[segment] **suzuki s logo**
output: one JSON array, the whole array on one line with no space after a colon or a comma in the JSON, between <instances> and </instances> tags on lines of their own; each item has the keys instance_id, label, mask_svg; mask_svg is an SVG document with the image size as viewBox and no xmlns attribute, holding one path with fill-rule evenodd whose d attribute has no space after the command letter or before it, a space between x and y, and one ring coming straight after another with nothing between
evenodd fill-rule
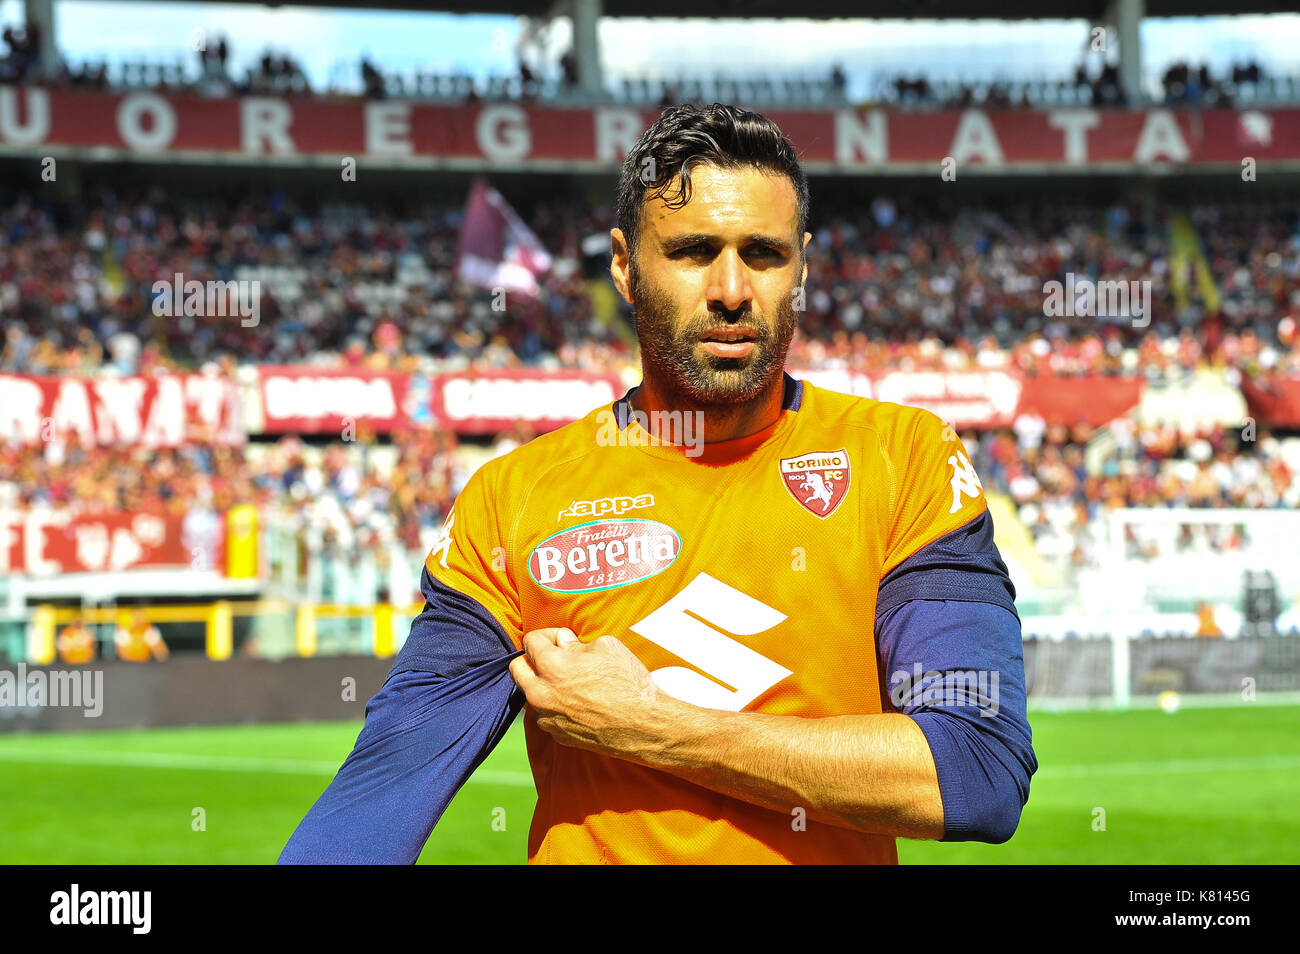
<instances>
[{"instance_id":1,"label":"suzuki s logo","mask_svg":"<svg viewBox=\"0 0 1300 954\"><path fill-rule=\"evenodd\" d=\"M702 707L740 712L794 673L790 670L753 650L737 637L752 637L780 625L787 615L707 574L699 573L682 591L629 629L673 654L689 665L655 668L650 675L657 686L671 696Z\"/></svg>"},{"instance_id":2,"label":"suzuki s logo","mask_svg":"<svg viewBox=\"0 0 1300 954\"><path fill-rule=\"evenodd\" d=\"M779 465L782 478L786 488L796 500L810 512L819 517L826 517L835 511L846 495L850 480L850 464L846 449L833 451L815 451L780 460Z\"/></svg>"}]
</instances>

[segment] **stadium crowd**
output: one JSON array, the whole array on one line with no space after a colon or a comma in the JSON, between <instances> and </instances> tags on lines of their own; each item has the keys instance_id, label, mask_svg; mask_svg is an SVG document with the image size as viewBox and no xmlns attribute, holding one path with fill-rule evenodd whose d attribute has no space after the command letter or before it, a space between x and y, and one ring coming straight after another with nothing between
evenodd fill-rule
<instances>
[{"instance_id":1,"label":"stadium crowd","mask_svg":"<svg viewBox=\"0 0 1300 954\"><path fill-rule=\"evenodd\" d=\"M397 433L389 446L381 448L361 433L358 441L311 448L292 435L275 443L232 447L196 443L178 448L85 447L74 432L32 448L0 442L0 510L52 509L70 516L92 517L125 512L182 518L196 545L208 547L209 528L221 514L240 504L254 504L270 519L299 534L310 550L336 553L380 552L396 544L411 552L421 550L421 532L439 526L469 474L468 462L458 451L459 442L452 431L429 429ZM503 434L496 451L509 446Z\"/></svg>"},{"instance_id":2,"label":"stadium crowd","mask_svg":"<svg viewBox=\"0 0 1300 954\"><path fill-rule=\"evenodd\" d=\"M280 526L299 534L306 551L350 558L366 552L386 555L397 546L417 560L428 548L428 533L438 528L474 465L453 432L431 427L396 433L383 448L367 438L312 447L295 437L243 447L200 445L158 450L82 446L75 435L36 447L0 446L0 509L52 508L73 515L92 516L126 512L181 516L196 535L237 504L254 504ZM1084 453L1097 432L1086 425L1048 425L1035 415L1022 415L1012 427L961 435L987 488L1008 495L1043 556L1066 568L1096 566L1103 555L1095 527L1106 510L1121 507L1300 508L1300 470L1283 458L1280 442L1264 430L1252 443L1219 426L1188 434L1168 424L1139 425L1122 418L1108 427L1111 440L1101 459L1087 466ZM502 454L533 436L525 427L500 435L488 455ZM1225 538L1214 543L1228 548L1240 542Z\"/></svg>"},{"instance_id":3,"label":"stadium crowd","mask_svg":"<svg viewBox=\"0 0 1300 954\"><path fill-rule=\"evenodd\" d=\"M0 211L0 319L5 327L0 371L85 372L102 362L121 373L198 365L232 355L242 361L331 363L431 370L475 364L627 367L634 359L625 303L613 315L597 309L587 278L607 275L607 255L583 256L582 240L614 226L609 208L582 209L562 200L538 203L529 223L556 259L535 300L512 294L505 310L492 310L489 293L465 287L454 275L461 209L447 206L406 213L372 208L309 209L280 194L234 202L192 201L160 192L119 196L104 190L72 208L21 197ZM1017 367L1035 374L1136 374L1213 364L1300 374L1300 226L1293 209L1206 205L1190 210L1221 302L1211 314L1193 291L1180 308L1179 279L1191 286L1191 261L1180 263L1163 221L1148 229L1126 206L1061 208L1045 202L963 209L952 214L880 196L862 216L837 215L813 226L805 309L793 362L807 367ZM165 317L154 313L154 281L259 280L260 322L252 329L226 316ZM1149 326L1134 316L1048 316L1048 282L1075 281L1147 283L1150 293Z\"/></svg>"},{"instance_id":4,"label":"stadium crowd","mask_svg":"<svg viewBox=\"0 0 1300 954\"><path fill-rule=\"evenodd\" d=\"M978 83L968 82L936 84L928 76L898 76L889 81L888 92L890 100L904 106L936 108L1026 109L1036 107L1034 84L1005 82ZM1230 72L1215 77L1207 64L1193 66L1183 59L1170 63L1160 76L1160 95L1154 100L1169 106L1231 107L1238 89L1258 86L1268 76L1258 62L1252 59L1234 64ZM1072 85L1074 89L1073 101L1101 107L1122 108L1130 105L1123 89L1117 63L1104 61L1090 63L1085 60L1076 66Z\"/></svg>"},{"instance_id":5,"label":"stadium crowd","mask_svg":"<svg viewBox=\"0 0 1300 954\"><path fill-rule=\"evenodd\" d=\"M235 67L229 35L196 30L186 51L194 71L180 63L116 63L111 77L107 62L72 63L62 59L53 71L40 68L40 27L7 25L3 29L4 54L0 56L0 83L36 83L57 87L105 90L116 85L192 91L212 96L251 95L346 95L339 88L315 89L294 55L268 48L247 68ZM1101 53L1079 60L1072 77L1032 82L980 81L939 82L925 74L881 78L872 98L905 108L944 109L984 108L999 109L1033 108L1048 86L1055 97L1069 87L1073 102L1120 109L1130 105L1123 89L1117 64ZM557 56L540 52L524 35L516 52L516 75L476 82L466 74L428 76L429 83L392 73L366 55L357 60L358 91L367 99L386 99L395 87L404 98L430 95L434 89L472 103L486 99L530 103L549 93L543 79L554 78L553 95L564 95L578 88L578 67L571 48ZM1178 60L1168 63L1160 75L1159 92L1151 101L1168 106L1230 108L1239 90L1255 88L1270 77L1256 59L1235 61L1230 70L1216 75L1207 64ZM650 97L662 107L697 98L707 80L683 79L672 81L628 79L622 96L633 99ZM814 94L831 102L845 102L850 79L841 63L833 63L822 82L792 76L769 84L772 91L782 84L802 91L804 101Z\"/></svg>"},{"instance_id":6,"label":"stadium crowd","mask_svg":"<svg viewBox=\"0 0 1300 954\"><path fill-rule=\"evenodd\" d=\"M612 212L555 200L531 208L529 223L556 260L535 301L514 294L504 313L454 277L460 209L448 206L400 213L375 207L308 208L280 195L231 201L101 191L70 207L22 197L0 208L0 372L39 374L132 374L213 364L232 375L237 362L310 363L416 371L535 365L624 371L635 363L626 307L602 314L589 281L607 281L607 256L584 256L583 239L612 228ZM1179 375L1210 366L1300 376L1300 231L1293 211L1206 204L1191 211L1221 303L1209 315L1195 293L1180 310L1166 222L1147 229L1126 206L1063 208L1017 202L947 214L906 200L881 197L857 216L838 214L813 226L806 305L788 363L807 369L916 370L1015 368L1036 375ZM314 549L345 551L423 548L422 536L439 526L471 467L452 433L433 429L397 434L382 451L368 439L308 448L295 438L240 448L198 446L166 451L81 447L74 439L33 448L0 445L0 507L53 506L81 512L219 513L238 502L253 502L299 528ZM1241 448L1227 431L1191 435L1121 422L1112 427L1113 448L1097 470L1084 467L1084 449L1095 435L1085 428L1044 427L1022 418L1015 429L966 436L986 483L1009 494L1042 548L1078 567L1091 559L1086 528L1101 508L1127 505L1300 507L1300 485L1270 437ZM165 317L154 314L151 284L178 274L197 280L262 280L261 323L249 329L232 317ZM1071 273L1094 280L1151 282L1151 325L1138 329L1130 318L1053 318L1044 314L1044 284ZM510 433L501 437L499 452L530 436Z\"/></svg>"},{"instance_id":7,"label":"stadium crowd","mask_svg":"<svg viewBox=\"0 0 1300 954\"><path fill-rule=\"evenodd\" d=\"M1011 428L962 435L985 485L1009 496L1041 555L1062 569L1099 567L1106 555L1100 518L1108 510L1127 507L1251 508L1300 508L1300 470L1285 458L1281 442L1266 430L1258 433L1255 440L1243 441L1238 433L1215 424L1189 433L1169 423L1138 424L1127 418L1116 419L1107 429L1110 439L1090 468L1084 458L1097 432L1087 425L1047 425L1038 415L1021 415ZM1240 547L1241 538L1229 532L1198 543L1220 550ZM1132 538L1127 543L1145 556L1155 557L1151 542ZM1179 544L1192 545L1190 537Z\"/></svg>"},{"instance_id":8,"label":"stadium crowd","mask_svg":"<svg viewBox=\"0 0 1300 954\"><path fill-rule=\"evenodd\" d=\"M126 512L183 517L196 533L234 505L253 503L278 524L300 534L308 551L347 556L399 547L414 556L428 550L428 532L438 528L473 467L453 432L431 427L396 433L386 448L364 439L309 448L296 436L240 448L201 445L155 450L81 446L75 435L36 447L0 446L0 509L51 508L74 515L92 516ZM1100 542L1090 530L1105 510L1120 507L1300 508L1300 473L1282 457L1279 441L1264 431L1251 443L1218 426L1188 435L1169 425L1137 425L1123 418L1109 426L1112 442L1100 461L1086 467L1085 450L1096 434L1088 425L1045 425L1041 418L1025 414L1010 428L961 435L987 488L1008 495L1044 557L1075 567L1097 565ZM488 453L501 454L530 438L526 429L502 434Z\"/></svg>"}]
</instances>

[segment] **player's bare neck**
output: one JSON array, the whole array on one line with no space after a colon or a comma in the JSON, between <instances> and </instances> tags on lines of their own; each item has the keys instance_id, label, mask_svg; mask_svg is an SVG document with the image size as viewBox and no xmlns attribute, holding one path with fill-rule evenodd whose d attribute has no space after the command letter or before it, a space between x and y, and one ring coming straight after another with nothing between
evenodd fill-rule
<instances>
[{"instance_id":1,"label":"player's bare neck","mask_svg":"<svg viewBox=\"0 0 1300 954\"><path fill-rule=\"evenodd\" d=\"M774 387L769 388L752 401L732 406L697 405L676 394L666 393L647 380L635 389L628 399L633 410L646 416L650 433L663 440L673 442L672 423L678 417L673 415L657 415L653 412L681 412L700 415L701 428L695 432L703 435L703 443L710 444L747 437L766 428L776 421L782 411L783 381L778 377Z\"/></svg>"}]
</instances>

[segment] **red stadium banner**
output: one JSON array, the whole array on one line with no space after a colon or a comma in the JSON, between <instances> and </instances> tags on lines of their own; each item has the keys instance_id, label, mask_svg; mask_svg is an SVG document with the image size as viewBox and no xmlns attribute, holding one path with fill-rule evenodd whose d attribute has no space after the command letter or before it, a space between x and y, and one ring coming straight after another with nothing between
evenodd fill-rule
<instances>
[{"instance_id":1,"label":"red stadium banner","mask_svg":"<svg viewBox=\"0 0 1300 954\"><path fill-rule=\"evenodd\" d=\"M1009 427L1021 413L1037 413L1049 423L1104 425L1134 409L1141 399L1144 383L1141 378L1028 376L1014 370L861 372L789 369L792 376L834 391L929 409L956 427ZM539 431L552 430L616 400L627 390L617 375L579 371L499 370L438 376L431 380L428 407L432 421L463 434L495 434L525 420Z\"/></svg>"},{"instance_id":2,"label":"red stadium banner","mask_svg":"<svg viewBox=\"0 0 1300 954\"><path fill-rule=\"evenodd\" d=\"M1264 375L1254 377L1243 375L1240 387L1250 415L1259 423L1286 428L1300 428L1300 380Z\"/></svg>"},{"instance_id":3,"label":"red stadium banner","mask_svg":"<svg viewBox=\"0 0 1300 954\"><path fill-rule=\"evenodd\" d=\"M407 397L410 376L404 373L348 368L320 368L308 366L263 366L257 368L264 424L261 432L310 434L325 433L339 434L362 427L376 433L387 433L404 426L408 418Z\"/></svg>"},{"instance_id":4,"label":"red stadium banner","mask_svg":"<svg viewBox=\"0 0 1300 954\"><path fill-rule=\"evenodd\" d=\"M548 431L583 417L601 405L611 405L627 391L618 375L571 370L549 371L517 369L503 369L461 374L440 375L432 380L429 404L433 419L443 426L464 434L493 434L507 429L524 420L538 432Z\"/></svg>"},{"instance_id":5,"label":"red stadium banner","mask_svg":"<svg viewBox=\"0 0 1300 954\"><path fill-rule=\"evenodd\" d=\"M192 374L188 375L167 374L149 377L95 378L67 376L0 375L0 440L28 445L61 441L74 434L83 445L120 445L150 447L174 447L190 444L242 444L246 439L237 384L228 379L213 375Z\"/></svg>"},{"instance_id":6,"label":"red stadium banner","mask_svg":"<svg viewBox=\"0 0 1300 954\"><path fill-rule=\"evenodd\" d=\"M616 105L570 109L503 103L445 105L397 100L367 102L271 96L215 99L156 91L100 92L0 86L0 147L36 155L92 149L105 158L140 156L241 157L251 161L291 161L296 157L351 157L375 166L416 165L482 169L486 162L497 168L583 168L611 172L661 110ZM906 112L880 108L848 107L822 110L761 109L789 136L809 170L850 172L907 171L937 175L946 158L956 161L950 169L1055 168L1071 171L1209 165L1241 167L1247 157L1260 164L1300 162L1300 109L1180 109L1114 110L1080 107L1034 110L954 110Z\"/></svg>"},{"instance_id":7,"label":"red stadium banner","mask_svg":"<svg viewBox=\"0 0 1300 954\"><path fill-rule=\"evenodd\" d=\"M1018 413L1036 413L1049 424L1067 424L1085 423L1095 427L1103 426L1124 415L1137 406L1142 398L1145 385L1144 379L1136 377L1114 377L1095 375L1073 377L1044 375L1027 379Z\"/></svg>"},{"instance_id":8,"label":"red stadium banner","mask_svg":"<svg viewBox=\"0 0 1300 954\"><path fill-rule=\"evenodd\" d=\"M137 513L117 513L92 517L37 510L33 511L0 511L0 574L19 573L41 576L86 572L112 572L145 567L191 567L191 551L183 543L183 517Z\"/></svg>"},{"instance_id":9,"label":"red stadium banner","mask_svg":"<svg viewBox=\"0 0 1300 954\"><path fill-rule=\"evenodd\" d=\"M1140 402L1144 384L1141 378L1028 376L1014 370L948 371L891 371L863 373L840 370L801 371L792 369L790 373L820 387L878 400L926 408L956 427L1009 427L1022 413L1036 413L1048 423L1104 425L1129 412Z\"/></svg>"}]
</instances>

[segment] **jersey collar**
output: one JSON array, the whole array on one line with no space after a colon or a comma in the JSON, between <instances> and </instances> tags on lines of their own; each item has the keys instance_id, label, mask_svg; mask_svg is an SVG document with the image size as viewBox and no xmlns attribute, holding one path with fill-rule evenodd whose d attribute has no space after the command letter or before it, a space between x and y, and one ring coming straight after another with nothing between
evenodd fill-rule
<instances>
[{"instance_id":1,"label":"jersey collar","mask_svg":"<svg viewBox=\"0 0 1300 954\"><path fill-rule=\"evenodd\" d=\"M700 447L662 443L651 443L650 436L633 417L630 397L638 388L629 389L611 408L620 431L636 432L644 437L645 443L629 442L649 455L664 459L690 459L711 463L723 463L743 457L793 424L794 416L783 412L798 412L802 406L804 394L804 383L783 372L783 387L782 412L773 423L753 434L731 440L705 444Z\"/></svg>"}]
</instances>

